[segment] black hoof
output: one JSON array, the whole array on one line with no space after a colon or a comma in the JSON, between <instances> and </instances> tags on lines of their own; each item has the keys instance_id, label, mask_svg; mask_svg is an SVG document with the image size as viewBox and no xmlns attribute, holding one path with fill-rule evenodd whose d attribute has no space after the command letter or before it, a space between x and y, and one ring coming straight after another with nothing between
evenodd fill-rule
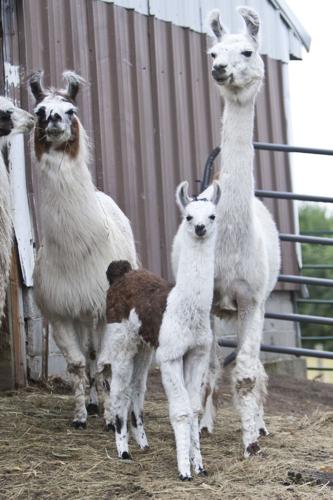
<instances>
[{"instance_id":1,"label":"black hoof","mask_svg":"<svg viewBox=\"0 0 333 500\"><path fill-rule=\"evenodd\" d=\"M259 431L259 435L262 437L264 437L268 435L268 433L264 428L260 428Z\"/></svg>"},{"instance_id":2,"label":"black hoof","mask_svg":"<svg viewBox=\"0 0 333 500\"><path fill-rule=\"evenodd\" d=\"M108 431L113 431L111 432L115 433L115 425L114 427L113 423L105 423L105 431L110 432Z\"/></svg>"},{"instance_id":3,"label":"black hoof","mask_svg":"<svg viewBox=\"0 0 333 500\"><path fill-rule=\"evenodd\" d=\"M202 476L207 477L208 475L207 471L204 468L200 468L198 474L198 476Z\"/></svg>"},{"instance_id":4,"label":"black hoof","mask_svg":"<svg viewBox=\"0 0 333 500\"><path fill-rule=\"evenodd\" d=\"M260 451L260 447L258 443L259 442L253 442L247 447L247 451L251 457L259 453Z\"/></svg>"},{"instance_id":5,"label":"black hoof","mask_svg":"<svg viewBox=\"0 0 333 500\"><path fill-rule=\"evenodd\" d=\"M84 430L87 426L86 422L77 421L77 420L72 422L72 427L76 429L83 428Z\"/></svg>"},{"instance_id":6,"label":"black hoof","mask_svg":"<svg viewBox=\"0 0 333 500\"><path fill-rule=\"evenodd\" d=\"M93 403L89 403L86 408L87 410L88 415L99 415L99 410L98 405L97 405Z\"/></svg>"},{"instance_id":7,"label":"black hoof","mask_svg":"<svg viewBox=\"0 0 333 500\"><path fill-rule=\"evenodd\" d=\"M179 477L180 480L183 481L191 481L192 479L192 477L187 475L184 475L180 474Z\"/></svg>"},{"instance_id":8,"label":"black hoof","mask_svg":"<svg viewBox=\"0 0 333 500\"><path fill-rule=\"evenodd\" d=\"M124 452L123 451L122 456L121 458L125 460L130 460L132 459L130 454L128 452Z\"/></svg>"}]
</instances>

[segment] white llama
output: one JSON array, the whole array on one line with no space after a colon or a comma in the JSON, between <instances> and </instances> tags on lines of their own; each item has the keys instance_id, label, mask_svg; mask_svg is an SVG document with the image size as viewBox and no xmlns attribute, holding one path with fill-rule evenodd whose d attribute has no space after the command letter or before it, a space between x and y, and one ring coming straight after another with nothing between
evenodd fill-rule
<instances>
[{"instance_id":1,"label":"white llama","mask_svg":"<svg viewBox=\"0 0 333 500\"><path fill-rule=\"evenodd\" d=\"M97 400L95 375L96 361L105 324L105 300L107 288L106 269L111 260L125 258L136 268L136 251L129 221L112 199L105 194L96 190L89 171L89 146L86 133L77 115L75 100L82 79L72 71L62 74L68 85L65 90L44 89L41 82L42 72L35 72L30 79L30 88L36 100L35 112L38 118L34 140L37 172L40 180L39 208L43 241L39 250L34 272L34 286L37 303L45 317L50 321L55 341L65 357L74 388L75 396L74 427L85 427L87 415L85 400L86 370L90 380L90 395L89 414L96 411Z\"/></svg>"},{"instance_id":2,"label":"white llama","mask_svg":"<svg viewBox=\"0 0 333 500\"><path fill-rule=\"evenodd\" d=\"M7 98L0 96L0 190L0 326L3 315L10 268L12 239L12 223L10 211L10 190L8 174L3 155L5 146L10 139L14 134L27 132L31 130L34 124L34 117L27 112L17 107Z\"/></svg>"},{"instance_id":3,"label":"white llama","mask_svg":"<svg viewBox=\"0 0 333 500\"><path fill-rule=\"evenodd\" d=\"M278 232L270 214L263 204L254 197L253 148L252 142L255 99L264 78L264 65L259 53L259 18L255 11L246 7L237 9L246 23L246 32L236 34L228 34L220 22L220 13L216 10L211 12L209 18L211 28L216 38L216 44L208 51L213 59L212 75L219 87L225 103L222 131L222 155L220 176L221 200L217 208L218 218L218 229L215 258L215 289L213 305L213 313L221 318L232 317L236 320L239 339L238 353L232 379L235 405L240 413L245 451L245 457L259 452L258 436L268 434L264 423L263 404L266 391L266 375L259 357L264 318L265 303L276 283L280 265L280 253ZM212 397L217 370L214 344L210 362L211 373L207 377L212 385L206 392L210 395L200 427L205 427L211 432L213 427L214 409ZM178 264L178 250L180 235L175 236L172 266L176 269ZM211 187L199 196L208 196Z\"/></svg>"},{"instance_id":4,"label":"white llama","mask_svg":"<svg viewBox=\"0 0 333 500\"><path fill-rule=\"evenodd\" d=\"M120 458L131 458L128 451L127 418L130 407L133 434L141 449L149 445L143 427L143 406L147 375L153 349L157 347L156 358L160 365L163 383L169 402L169 412L176 439L178 471L182 480L191 480L191 463L196 474L206 474L202 461L200 446L198 417L202 407L201 388L204 374L207 368L212 340L210 324L210 313L213 296L214 270L214 257L216 230L215 213L220 194L219 183L214 183L212 195L206 200L191 199L188 195L188 182L180 184L177 190L177 200L183 213L183 221L180 227L181 238L180 259L176 281L173 288L164 280L145 270L132 271L127 261L113 262L107 271L110 284L107 300L107 329L98 363L98 371L106 370L110 363L112 369L111 396L109 420L115 427L117 451Z\"/></svg>"}]
</instances>

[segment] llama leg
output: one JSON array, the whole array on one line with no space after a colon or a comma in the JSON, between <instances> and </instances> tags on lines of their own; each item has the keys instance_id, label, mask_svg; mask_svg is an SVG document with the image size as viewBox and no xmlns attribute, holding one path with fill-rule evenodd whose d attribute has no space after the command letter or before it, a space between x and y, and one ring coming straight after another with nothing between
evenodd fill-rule
<instances>
[{"instance_id":1,"label":"llama leg","mask_svg":"<svg viewBox=\"0 0 333 500\"><path fill-rule=\"evenodd\" d=\"M260 341L262 333L263 323L263 308L257 305L252 305L245 309L239 309L239 322L240 346L236 361L236 365L233 372L233 387L235 404L240 414L242 425L243 441L245 450L244 455L246 457L258 453L260 449L258 442L258 432L257 423L260 412L258 394L258 386L261 374L259 357L260 351Z\"/></svg>"},{"instance_id":2,"label":"llama leg","mask_svg":"<svg viewBox=\"0 0 333 500\"><path fill-rule=\"evenodd\" d=\"M137 332L140 324L133 324L128 321L120 323L107 324L106 331L103 339L100 356L98 360L97 367L99 373L103 372L104 376L108 373L110 364L112 368L112 376L110 390L110 399L107 398L105 402L105 415L106 425L111 428L114 424L117 450L119 458L129 459L127 424L128 412L131 401L132 391L132 378L134 363L134 358L138 350L138 343L141 342ZM106 384L106 390L108 393L108 381ZM108 377L104 379L106 383Z\"/></svg>"},{"instance_id":3,"label":"llama leg","mask_svg":"<svg viewBox=\"0 0 333 500\"><path fill-rule=\"evenodd\" d=\"M89 372L90 390L87 408L88 414L99 414L99 401L101 398L101 403L104 403L104 395L105 393L103 383L103 376L97 370L97 356L101 348L101 343L105 328L105 324L103 322L98 324L93 324L89 331L89 350L87 358L89 359Z\"/></svg>"},{"instance_id":4,"label":"llama leg","mask_svg":"<svg viewBox=\"0 0 333 500\"><path fill-rule=\"evenodd\" d=\"M161 363L161 372L163 385L167 395L169 404L169 411L170 419L175 435L177 454L177 461L179 474L181 480L191 480L190 459L191 433L192 412L188 394L184 384L183 363L183 358L178 359Z\"/></svg>"},{"instance_id":5,"label":"llama leg","mask_svg":"<svg viewBox=\"0 0 333 500\"><path fill-rule=\"evenodd\" d=\"M218 384L221 374L221 366L218 358L217 351L219 348L217 341L217 336L214 328L212 328L213 334L213 341L210 350L209 359L209 363L205 372L202 387L203 414L200 420L200 431L205 429L212 434L217 411L217 398Z\"/></svg>"},{"instance_id":6,"label":"llama leg","mask_svg":"<svg viewBox=\"0 0 333 500\"><path fill-rule=\"evenodd\" d=\"M148 373L152 358L153 351L149 346L141 345L134 359L134 368L132 380L132 391L131 418L131 425L132 435L141 449L144 449L149 447L147 438L144 430L143 413L144 402Z\"/></svg>"},{"instance_id":7,"label":"llama leg","mask_svg":"<svg viewBox=\"0 0 333 500\"><path fill-rule=\"evenodd\" d=\"M267 389L266 386L268 378L263 365L259 360L259 368L257 380L256 384L257 400L258 405L257 424L257 431L258 437L263 436L267 436L269 433L265 424L264 419L264 404L267 393Z\"/></svg>"},{"instance_id":8,"label":"llama leg","mask_svg":"<svg viewBox=\"0 0 333 500\"><path fill-rule=\"evenodd\" d=\"M209 347L195 349L189 352L184 359L184 367L185 383L189 396L193 415L191 425L191 440L190 457L192 465L196 474L206 475L207 474L203 466L202 458L200 448L199 419L199 415L202 409L202 402L201 387L205 373L209 363Z\"/></svg>"},{"instance_id":9,"label":"llama leg","mask_svg":"<svg viewBox=\"0 0 333 500\"><path fill-rule=\"evenodd\" d=\"M69 374L70 374L74 390L75 406L74 413L73 426L77 428L86 426L87 413L85 403L86 369L86 360L84 355L81 350L76 332L73 323L67 322L55 321L52 325L54 340L64 356L66 360Z\"/></svg>"}]
</instances>

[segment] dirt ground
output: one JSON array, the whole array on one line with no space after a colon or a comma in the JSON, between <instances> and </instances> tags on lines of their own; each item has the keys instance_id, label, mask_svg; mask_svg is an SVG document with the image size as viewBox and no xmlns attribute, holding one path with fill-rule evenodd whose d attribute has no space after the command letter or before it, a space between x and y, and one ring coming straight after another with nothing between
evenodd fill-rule
<instances>
[{"instance_id":1,"label":"dirt ground","mask_svg":"<svg viewBox=\"0 0 333 500\"><path fill-rule=\"evenodd\" d=\"M158 369L151 372L145 410L146 426L151 449L141 453L131 441L132 461L125 462L117 459L113 435L104 431L101 417L91 417L87 429L76 430L70 427L73 401L67 390L51 383L46 387L31 386L24 390L0 394L0 499L7 499L123 499L263 499L333 499L333 386L317 382L299 381L286 377L271 377L267 407L267 422L271 435L262 439L262 452L260 456L243 460L239 420L231 405L231 397L227 373L222 385L221 396L222 401L214 434L202 436L202 450L205 463L209 474L207 478L198 477L184 484L178 479L173 434L168 418L166 402L160 382Z\"/></svg>"}]
</instances>

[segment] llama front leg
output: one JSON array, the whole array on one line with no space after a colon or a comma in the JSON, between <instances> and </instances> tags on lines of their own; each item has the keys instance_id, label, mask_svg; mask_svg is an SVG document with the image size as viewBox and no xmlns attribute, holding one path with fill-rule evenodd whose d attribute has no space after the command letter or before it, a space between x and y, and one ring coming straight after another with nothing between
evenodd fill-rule
<instances>
[{"instance_id":1,"label":"llama front leg","mask_svg":"<svg viewBox=\"0 0 333 500\"><path fill-rule=\"evenodd\" d=\"M161 372L163 385L167 395L169 404L169 411L170 419L175 435L177 454L177 460L179 475L181 480L191 480L190 459L191 434L192 412L188 393L184 384L183 363L183 358L178 359L161 363Z\"/></svg>"},{"instance_id":2,"label":"llama front leg","mask_svg":"<svg viewBox=\"0 0 333 500\"><path fill-rule=\"evenodd\" d=\"M87 413L85 402L86 372L86 360L84 355L81 350L76 332L72 322L55 321L52 325L53 336L56 343L66 360L69 374L70 374L74 391L75 404L73 424L74 428L86 427Z\"/></svg>"},{"instance_id":3,"label":"llama front leg","mask_svg":"<svg viewBox=\"0 0 333 500\"><path fill-rule=\"evenodd\" d=\"M193 415L191 425L191 440L190 457L192 465L196 474L207 475L206 471L204 468L201 454L200 445L199 420L199 415L202 410L202 402L201 387L209 362L209 346L201 348L198 348L191 351L185 356L184 361L185 387L186 386L189 396Z\"/></svg>"},{"instance_id":4,"label":"llama front leg","mask_svg":"<svg viewBox=\"0 0 333 500\"><path fill-rule=\"evenodd\" d=\"M153 351L149 346L142 345L139 350L134 359L134 367L132 379L132 393L131 416L131 425L132 435L141 449L145 449L149 447L148 441L144 429L143 412L147 378L152 359Z\"/></svg>"},{"instance_id":5,"label":"llama front leg","mask_svg":"<svg viewBox=\"0 0 333 500\"><path fill-rule=\"evenodd\" d=\"M253 305L244 310L239 310L239 323L240 345L236 360L236 365L232 374L234 398L236 407L239 411L242 424L243 442L245 450L243 455L246 457L256 454L261 451L258 442L259 433L258 424L263 425L263 414L261 392L261 388L263 381L261 367L261 363L259 359L260 351L260 342L262 334L263 322L264 317L263 308L257 305Z\"/></svg>"}]
</instances>

